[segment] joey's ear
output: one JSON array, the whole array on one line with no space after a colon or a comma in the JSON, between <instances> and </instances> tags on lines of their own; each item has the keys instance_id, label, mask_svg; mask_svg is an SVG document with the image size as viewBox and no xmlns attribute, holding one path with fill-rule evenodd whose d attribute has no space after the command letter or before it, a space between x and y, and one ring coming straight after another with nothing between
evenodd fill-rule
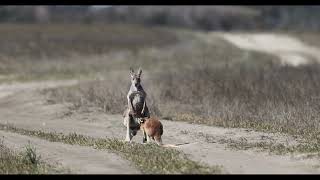
<instances>
[{"instance_id":1,"label":"joey's ear","mask_svg":"<svg viewBox=\"0 0 320 180\"><path fill-rule=\"evenodd\" d=\"M134 75L134 71L130 66L130 74L132 78Z\"/></svg>"},{"instance_id":2,"label":"joey's ear","mask_svg":"<svg viewBox=\"0 0 320 180\"><path fill-rule=\"evenodd\" d=\"M142 71L141 66L138 71L138 76L140 77L142 73Z\"/></svg>"}]
</instances>

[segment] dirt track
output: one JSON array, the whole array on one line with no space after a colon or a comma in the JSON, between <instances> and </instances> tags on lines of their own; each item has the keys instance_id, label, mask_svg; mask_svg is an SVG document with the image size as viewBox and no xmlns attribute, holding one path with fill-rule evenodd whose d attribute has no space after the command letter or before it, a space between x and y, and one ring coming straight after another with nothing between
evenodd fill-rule
<instances>
[{"instance_id":1,"label":"dirt track","mask_svg":"<svg viewBox=\"0 0 320 180\"><path fill-rule=\"evenodd\" d=\"M226 148L226 144L219 143L221 140L246 138L250 142L257 142L265 141L297 143L292 137L276 134L271 134L251 131L244 129L231 129L214 127L162 120L164 127L164 134L163 139L164 143L177 144L185 144L178 147L189 155L192 159L205 162L211 165L221 165L230 173L320 173L319 159L310 159L304 160L297 155L293 156L282 156L270 155L265 152L259 152L255 150L233 150ZM122 123L121 115L109 115L98 111L94 111L68 114L68 104L53 104L47 103L46 98L36 90L44 88L72 84L76 81L44 82L4 85L0 85L0 123L10 123L17 127L32 130L42 130L46 132L56 132L69 133L73 132L94 137L112 137L124 139L125 135L125 129ZM89 147L82 147L50 142L33 137L24 136L17 134L0 131L0 135L4 137L4 143L13 148L20 150L29 141L35 146L42 157L50 162L60 164L70 169L72 173L139 173L129 162L112 153L96 150ZM142 137L140 132L133 140L141 143Z\"/></svg>"},{"instance_id":2,"label":"dirt track","mask_svg":"<svg viewBox=\"0 0 320 180\"><path fill-rule=\"evenodd\" d=\"M210 36L216 36L220 37L236 46L241 49L248 50L257 51L265 53L271 54L279 58L281 64L286 65L297 66L311 63L312 62L320 62L320 48L312 46L305 43L296 38L283 34L261 33L220 33L214 32L207 35L203 36L206 41L210 43L211 39Z\"/></svg>"}]
</instances>

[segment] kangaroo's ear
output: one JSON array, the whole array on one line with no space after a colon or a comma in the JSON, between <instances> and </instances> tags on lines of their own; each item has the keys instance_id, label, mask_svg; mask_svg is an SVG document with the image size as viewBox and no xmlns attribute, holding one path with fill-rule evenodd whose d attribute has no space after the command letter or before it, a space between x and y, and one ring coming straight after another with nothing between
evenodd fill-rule
<instances>
[{"instance_id":1,"label":"kangaroo's ear","mask_svg":"<svg viewBox=\"0 0 320 180\"><path fill-rule=\"evenodd\" d=\"M130 74L132 78L134 75L134 71L130 66Z\"/></svg>"},{"instance_id":2,"label":"kangaroo's ear","mask_svg":"<svg viewBox=\"0 0 320 180\"><path fill-rule=\"evenodd\" d=\"M138 76L140 77L142 73L142 71L141 66L138 71Z\"/></svg>"}]
</instances>

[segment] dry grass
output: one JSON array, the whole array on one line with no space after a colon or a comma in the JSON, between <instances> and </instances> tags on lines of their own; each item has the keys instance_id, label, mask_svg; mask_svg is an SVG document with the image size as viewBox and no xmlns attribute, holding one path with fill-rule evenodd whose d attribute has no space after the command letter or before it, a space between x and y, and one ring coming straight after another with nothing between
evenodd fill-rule
<instances>
[{"instance_id":1,"label":"dry grass","mask_svg":"<svg viewBox=\"0 0 320 180\"><path fill-rule=\"evenodd\" d=\"M40 60L46 58L60 58L75 55L73 54L86 56L89 55L104 54L111 51L128 49L135 50L144 47L157 46L163 46L177 41L177 38L170 30L162 28L143 28L142 26L128 25L116 25L118 24L108 25L99 24L93 25L69 24L45 24L41 25L25 24L1 24L0 33L1 43L0 48L2 56L11 57L28 57Z\"/></svg>"},{"instance_id":2,"label":"dry grass","mask_svg":"<svg viewBox=\"0 0 320 180\"><path fill-rule=\"evenodd\" d=\"M222 67L217 68L199 67L192 70L180 70L179 73L173 72L156 73L153 75L148 76L148 86L146 89L149 94L148 102L152 113L167 119L185 121L210 125L215 125L227 127L242 127L270 131L288 133L294 135L300 135L307 138L319 141L319 113L320 107L318 101L320 97L319 89L320 85L318 79L320 75L320 65L313 65L295 68L296 67L280 67L276 65L267 67L261 67L249 68L244 66ZM122 113L126 102L126 96L128 83L120 79L114 79L113 81L109 80L92 82L81 84L71 88L50 90L51 98L58 102L73 102L76 107L93 106L97 106L104 109L107 113Z\"/></svg>"},{"instance_id":3,"label":"dry grass","mask_svg":"<svg viewBox=\"0 0 320 180\"><path fill-rule=\"evenodd\" d=\"M60 25L56 24L44 25L33 25L27 24L23 25L5 24L0 24L0 37L2 40L0 44L0 76L6 76L0 81L16 80L23 81L32 80L55 79L80 78L106 76L111 72L127 71L129 67L143 66L144 70L153 68L152 72L164 69L171 71L175 71L178 67L191 69L196 64L203 63L205 58L213 58L209 65L216 66L222 65L226 62L240 62L254 59L258 56L262 59L270 59L258 55L258 53L246 53L218 38L214 39L213 44L209 45L196 37L197 33L183 30L154 27L153 28L134 25L104 25L94 24L89 26L73 24L69 25Z\"/></svg>"},{"instance_id":4,"label":"dry grass","mask_svg":"<svg viewBox=\"0 0 320 180\"><path fill-rule=\"evenodd\" d=\"M167 77L157 82L162 87L171 87L160 90L164 93L157 99L161 100L160 104L171 101L173 105L167 109L174 109L174 112L167 112L162 114L172 114L173 120L183 120L196 123L200 123L230 127L243 127L270 130L304 136L318 139L319 125L319 106L318 101L320 97L319 89L320 85L317 80L320 74L320 65L311 65L297 68L291 67L280 67L276 66L266 67L262 67L253 69L242 67L230 67L214 69L204 67L190 71L185 71L178 74L166 74Z\"/></svg>"},{"instance_id":5,"label":"dry grass","mask_svg":"<svg viewBox=\"0 0 320 180\"><path fill-rule=\"evenodd\" d=\"M265 66L266 68L272 65L272 62L276 60L274 57L259 53L243 51L218 38L214 39L212 44L208 44L197 38L193 37L189 40L174 44L167 47L155 48L145 48L138 51L134 54L128 54L130 60L122 61L123 66L120 68L113 64L108 72L101 73L103 80L85 82L75 86L71 87L52 89L48 91L50 97L52 102L73 102L75 109L88 106L95 106L100 108L109 113L122 113L125 108L126 102L126 95L130 85L130 80L128 72L129 67L143 67L142 83L148 94L148 104L152 114L161 115L165 117L172 117L174 112L170 112L172 106L178 106L175 113L181 115L189 111L191 105L186 105L184 101L180 101L182 97L176 97L171 99L174 93L181 93L186 96L188 92L183 89L197 84L196 80L203 83L207 80L197 75L197 71L201 71L205 67L211 70L220 72L229 67L228 71L239 66L246 69L256 69L256 67ZM180 82L185 84L182 88L178 87ZM199 97L183 97L191 100ZM202 88L205 89L207 85L205 83ZM174 87L170 91L168 87ZM259 62L254 60L259 58ZM102 63L100 66L106 65ZM202 97L202 94L197 95ZM186 33L186 36L190 34Z\"/></svg>"},{"instance_id":6,"label":"dry grass","mask_svg":"<svg viewBox=\"0 0 320 180\"><path fill-rule=\"evenodd\" d=\"M43 174L62 173L67 171L62 171L62 169L58 169L44 162L41 158L37 153L35 147L31 146L30 144L25 147L25 151L19 153L12 150L7 147L1 142L0 143L0 174Z\"/></svg>"},{"instance_id":7,"label":"dry grass","mask_svg":"<svg viewBox=\"0 0 320 180\"><path fill-rule=\"evenodd\" d=\"M58 78L77 78L94 74L98 72L108 71L113 68L121 68L125 62L135 54L138 49L157 47L161 47L179 42L179 36L172 31L164 28L144 28L140 26L130 25L98 25L65 24L63 25L55 24L43 25L21 24L17 25L13 24L0 24L0 75L10 75L13 77L8 80L28 80Z\"/></svg>"}]
</instances>

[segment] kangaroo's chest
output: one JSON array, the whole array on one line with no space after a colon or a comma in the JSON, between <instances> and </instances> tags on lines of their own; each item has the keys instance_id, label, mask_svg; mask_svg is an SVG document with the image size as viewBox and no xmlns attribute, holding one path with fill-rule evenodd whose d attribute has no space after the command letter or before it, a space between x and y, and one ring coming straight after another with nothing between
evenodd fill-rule
<instances>
[{"instance_id":1,"label":"kangaroo's chest","mask_svg":"<svg viewBox=\"0 0 320 180\"><path fill-rule=\"evenodd\" d=\"M140 94L135 94L133 97L132 104L134 105L135 109L139 109L142 108L144 101L144 96L143 96Z\"/></svg>"}]
</instances>

